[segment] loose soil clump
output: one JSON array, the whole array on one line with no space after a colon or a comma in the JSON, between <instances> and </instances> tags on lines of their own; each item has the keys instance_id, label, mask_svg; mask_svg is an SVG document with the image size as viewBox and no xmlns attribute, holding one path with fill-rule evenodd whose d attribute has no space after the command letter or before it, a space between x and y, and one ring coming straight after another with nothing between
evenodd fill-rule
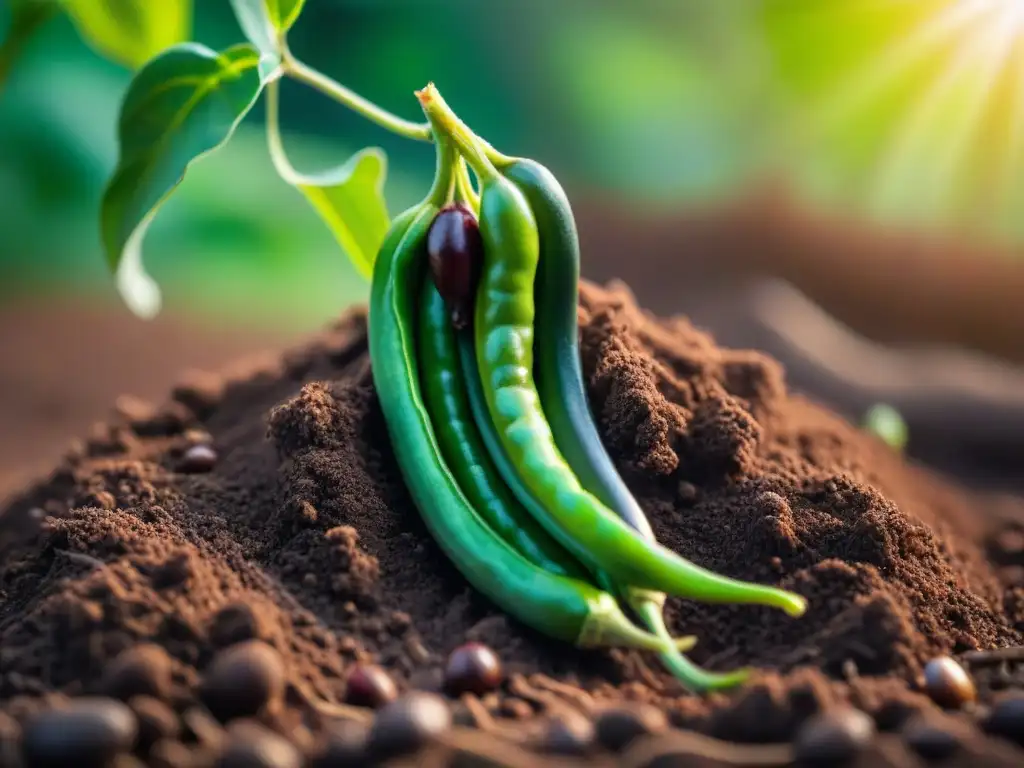
<instances>
[{"instance_id":1,"label":"loose soil clump","mask_svg":"<svg viewBox=\"0 0 1024 768\"><path fill-rule=\"evenodd\" d=\"M737 693L688 696L649 654L581 650L549 641L500 613L466 584L431 539L400 479L372 383L365 313L355 309L306 346L222 373L188 378L158 407L135 402L76 446L50 476L3 509L0 570L0 747L53 756L27 740L52 731L55 707L77 723L108 735L95 764L130 748L149 765L210 764L260 752L271 765L327 765L340 756L416 761L476 756L479 764L532 765L541 759L631 765L810 764L837 751L873 764L917 765L929 749L971 763L1012 765L1022 757L1011 743L1024 732L1024 703L1005 693L1018 685L1018 656L976 653L1022 644L1024 628L1024 504L968 493L917 467L817 405L788 393L779 364L757 352L723 349L682 318L660 319L641 311L623 285L582 286L581 347L591 402L603 438L663 543L697 563L735 578L779 585L808 597L811 609L798 621L762 607L712 606L670 599L666 615L673 632L699 635L693 659L717 671L750 664L765 670ZM484 643L499 657L503 678L499 690L453 698L444 676L450 652L467 643ZM937 655L959 656L977 684L979 702L943 712L923 691L923 667ZM77 703L85 697L107 697L91 717Z\"/></svg>"}]
</instances>

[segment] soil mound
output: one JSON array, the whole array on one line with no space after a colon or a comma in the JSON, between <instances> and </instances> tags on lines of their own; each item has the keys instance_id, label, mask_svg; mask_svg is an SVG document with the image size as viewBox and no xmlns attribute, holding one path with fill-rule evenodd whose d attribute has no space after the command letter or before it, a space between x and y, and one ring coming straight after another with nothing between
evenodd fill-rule
<instances>
[{"instance_id":1,"label":"soil mound","mask_svg":"<svg viewBox=\"0 0 1024 768\"><path fill-rule=\"evenodd\" d=\"M484 641L500 655L508 680L501 692L459 704L457 718L505 733L513 720L536 723L564 708L590 711L604 700L658 703L676 724L732 741L786 741L809 715L848 699L873 715L884 730L935 707L914 689L924 663L934 655L1018 645L1024 628L1024 514L1017 502L971 495L903 462L890 449L817 406L787 392L781 367L757 352L722 349L683 318L659 319L640 311L623 285L583 286L580 313L583 363L601 434L663 543L703 566L734 577L784 586L808 597L811 609L799 621L763 608L714 606L671 600L666 613L673 631L699 635L693 658L715 670L750 664L770 670L735 695L685 696L652 657L632 652L581 651L549 642L503 615L468 587L430 538L400 480L372 384L364 312L356 309L304 347L214 375L190 375L160 407L124 400L111 424L98 425L46 480L14 500L4 512L0 576L0 698L15 721L23 720L47 698L122 691L126 654L142 655L160 670L127 687L186 719L159 740L181 739L183 751L213 748L193 720L209 701L210 667L226 647L257 640L276 648L291 695L270 713L248 712L293 735L311 700L341 701L348 671L358 662L384 666L401 689L441 690L447 654L468 640Z\"/></svg>"}]
</instances>

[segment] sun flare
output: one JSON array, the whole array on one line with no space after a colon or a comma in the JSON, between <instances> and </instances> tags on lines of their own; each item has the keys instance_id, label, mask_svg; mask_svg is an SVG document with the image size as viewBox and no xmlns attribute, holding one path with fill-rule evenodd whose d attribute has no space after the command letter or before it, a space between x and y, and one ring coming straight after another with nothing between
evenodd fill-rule
<instances>
[{"instance_id":1,"label":"sun flare","mask_svg":"<svg viewBox=\"0 0 1024 768\"><path fill-rule=\"evenodd\" d=\"M1024 0L954 0L875 51L867 64L840 81L817 111L815 122L820 136L838 135L887 98L887 94L902 87L899 106L885 114L884 125L872 134L879 145L870 155L868 172L859 180L860 195L872 212L883 214L894 210L916 219L941 217L946 222L968 224L983 222L1021 231L1022 180L1024 176Z\"/></svg>"}]
</instances>

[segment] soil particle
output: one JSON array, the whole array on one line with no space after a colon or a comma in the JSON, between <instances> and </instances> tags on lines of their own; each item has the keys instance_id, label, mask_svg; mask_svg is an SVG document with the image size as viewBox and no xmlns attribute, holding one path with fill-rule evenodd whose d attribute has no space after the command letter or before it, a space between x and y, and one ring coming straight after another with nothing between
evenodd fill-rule
<instances>
[{"instance_id":1,"label":"soil particle","mask_svg":"<svg viewBox=\"0 0 1024 768\"><path fill-rule=\"evenodd\" d=\"M108 693L127 699L153 765L213 757L191 724L202 704L222 720L253 717L276 731L340 705L348 676L360 664L382 667L400 694L415 688L443 692L445 660L467 642L486 643L501 660L505 681L499 689L458 705L478 727L520 732L558 752L632 750L655 738L643 717L599 738L550 719L581 716L592 726L604 708L654 707L676 727L735 742L781 743L792 739L810 718L852 705L885 732L940 710L915 688L929 659L1024 642L1024 504L967 492L915 466L819 406L788 392L781 367L760 353L723 349L683 318L658 319L640 310L624 286L581 290L581 351L588 392L600 433L663 544L697 563L728 576L791 588L809 599L809 612L797 621L769 609L668 600L666 618L673 634L697 634L693 660L715 671L750 665L760 669L750 684L731 694L687 696L648 654L584 650L550 642L503 615L467 585L430 537L401 481L374 390L363 311L353 309L320 336L280 357L210 375L191 374L163 405L122 402L121 412L73 449L46 479L16 496L0 514L13 528L0 530L0 710L21 724L53 697ZM423 699L425 716L403 696L380 710L370 734L402 721L410 734L452 719L444 699ZM1019 659L971 670L982 708L962 717L982 717L996 689L1020 689L1024 676ZM1017 704L996 703L983 724L1009 742L1017 739ZM197 446L216 446L216 461L204 472L181 472L181 460ZM960 752L973 759L996 748L974 728Z\"/></svg>"}]
</instances>

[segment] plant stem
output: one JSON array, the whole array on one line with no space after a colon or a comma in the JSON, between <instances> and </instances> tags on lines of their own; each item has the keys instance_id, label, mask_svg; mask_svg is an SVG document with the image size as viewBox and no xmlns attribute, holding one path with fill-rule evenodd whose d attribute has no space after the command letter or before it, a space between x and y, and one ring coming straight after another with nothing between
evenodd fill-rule
<instances>
[{"instance_id":1,"label":"plant stem","mask_svg":"<svg viewBox=\"0 0 1024 768\"><path fill-rule=\"evenodd\" d=\"M435 132L440 131L449 137L472 168L482 184L496 176L499 172L488 158L484 144L455 114L447 104L433 83L429 83L426 87L415 93Z\"/></svg>"},{"instance_id":2,"label":"plant stem","mask_svg":"<svg viewBox=\"0 0 1024 768\"><path fill-rule=\"evenodd\" d=\"M266 86L266 123L268 147L272 162L279 176L287 183L296 186L300 175L291 163L284 148L280 129L279 108L280 99L279 92L280 85L278 77L271 77Z\"/></svg>"},{"instance_id":3,"label":"plant stem","mask_svg":"<svg viewBox=\"0 0 1024 768\"><path fill-rule=\"evenodd\" d=\"M419 141L430 142L434 139L429 124L412 122L399 117L381 108L325 75L297 60L285 46L282 51L282 69L285 74L321 92L383 128L403 137Z\"/></svg>"},{"instance_id":4,"label":"plant stem","mask_svg":"<svg viewBox=\"0 0 1024 768\"><path fill-rule=\"evenodd\" d=\"M470 177L468 167L464 157L460 156L458 162L458 166L456 178L456 187L459 195L475 212L479 212L479 196L474 189L472 181Z\"/></svg>"},{"instance_id":5,"label":"plant stem","mask_svg":"<svg viewBox=\"0 0 1024 768\"><path fill-rule=\"evenodd\" d=\"M12 18L7 37L0 46L0 90L6 84L13 66L23 52L26 45L35 31L51 18L56 15L58 8L56 3L49 0L40 0L25 6L23 10Z\"/></svg>"}]
</instances>

